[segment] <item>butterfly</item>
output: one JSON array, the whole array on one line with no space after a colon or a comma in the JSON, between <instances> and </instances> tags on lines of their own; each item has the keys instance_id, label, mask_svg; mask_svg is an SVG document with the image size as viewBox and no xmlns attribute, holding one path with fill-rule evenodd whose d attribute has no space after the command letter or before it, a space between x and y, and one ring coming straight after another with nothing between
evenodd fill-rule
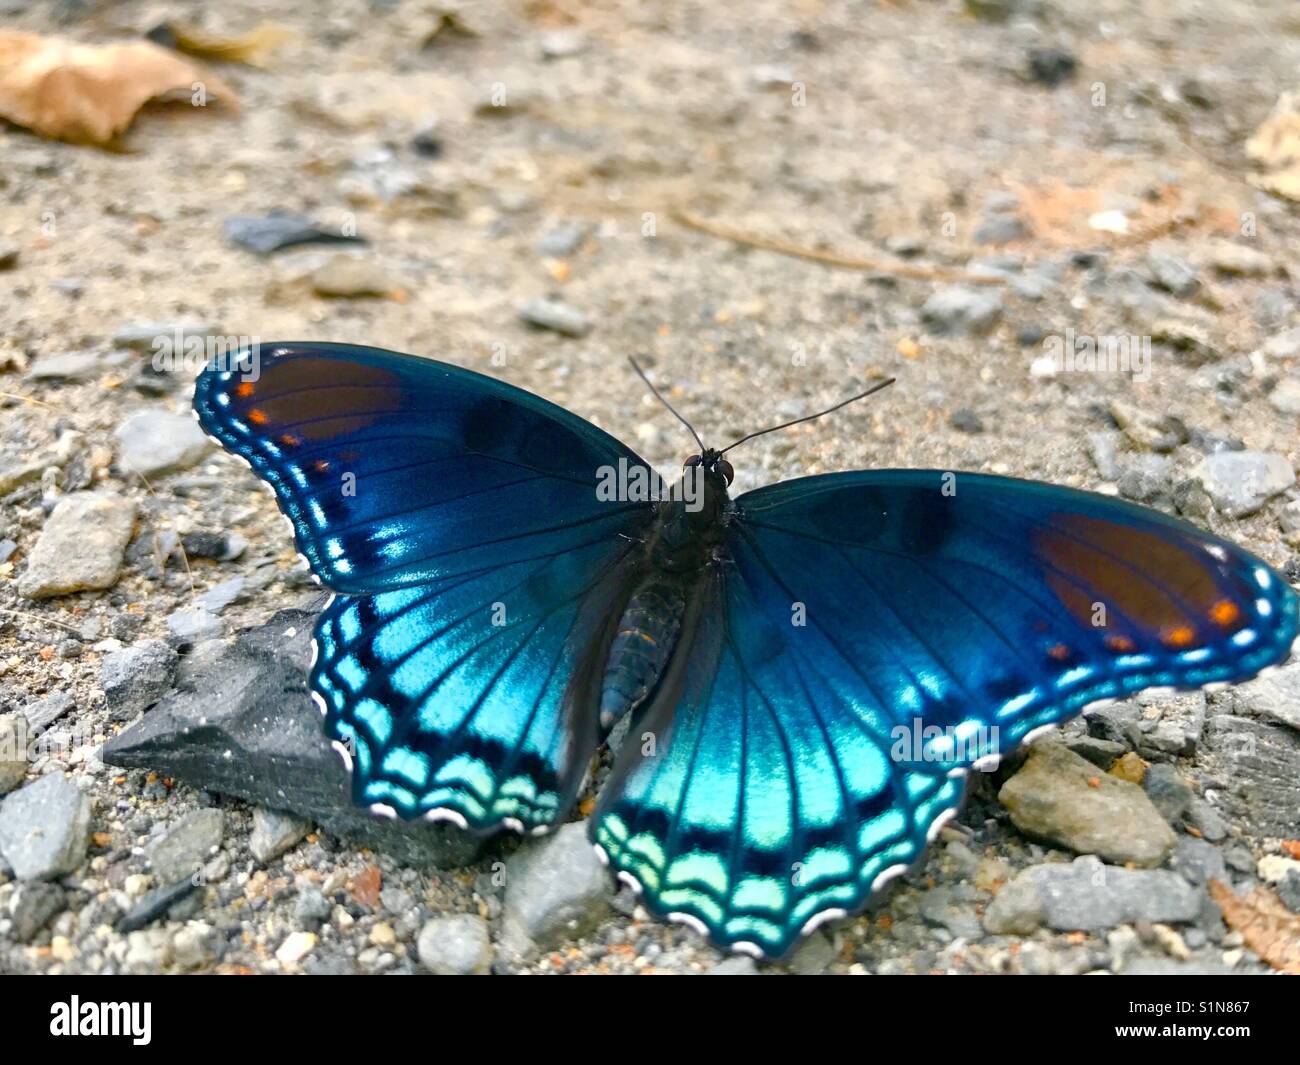
<instances>
[{"instance_id":1,"label":"butterfly","mask_svg":"<svg viewBox=\"0 0 1300 1065\"><path fill-rule=\"evenodd\" d=\"M1158 686L1186 689L1240 681L1284 660L1297 636L1297 596L1277 572L1239 547L1182 521L1111 497L1000 476L917 469L859 471L800 477L730 497L733 468L722 451L702 446L667 492L629 446L572 413L497 379L424 358L352 345L283 342L212 362L197 379L193 406L202 427L270 484L315 577L336 594L317 620L309 685L324 714L324 729L349 763L354 802L391 817L450 821L471 831L542 833L567 819L610 729L627 728L587 824L596 849L656 915L691 925L723 948L780 957L821 922L854 912L910 866L961 805L967 776L1090 704Z\"/></svg>"}]
</instances>

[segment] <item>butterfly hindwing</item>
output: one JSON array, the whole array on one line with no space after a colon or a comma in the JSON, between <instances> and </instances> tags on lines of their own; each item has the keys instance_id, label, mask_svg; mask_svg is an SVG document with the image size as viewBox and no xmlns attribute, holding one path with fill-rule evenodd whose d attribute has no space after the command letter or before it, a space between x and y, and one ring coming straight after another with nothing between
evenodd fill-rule
<instances>
[{"instance_id":1,"label":"butterfly hindwing","mask_svg":"<svg viewBox=\"0 0 1300 1065\"><path fill-rule=\"evenodd\" d=\"M1297 630L1297 598L1276 573L1244 551L1175 519L1106 497L1001 478L933 471L882 471L809 478L760 489L738 498L721 565L712 573L682 681L633 728L593 824L593 836L618 870L642 886L649 908L702 925L718 943L779 956L820 919L859 908L883 882L919 857L927 840L960 803L966 771L1005 754L1036 728L1074 716L1087 703L1157 685L1188 687L1244 679L1285 657Z\"/></svg>"},{"instance_id":2,"label":"butterfly hindwing","mask_svg":"<svg viewBox=\"0 0 1300 1065\"><path fill-rule=\"evenodd\" d=\"M477 830L545 828L570 805L598 740L591 697L593 653L624 591L629 555L651 515L649 504L605 499L597 491L601 468L645 464L621 443L571 413L496 380L436 362L376 349L327 344L268 344L230 369L213 365L197 381L194 405L202 425L271 485L313 572L338 594L318 620L311 686L326 713L326 730L353 762L353 797L360 804L403 817L447 818Z\"/></svg>"}]
</instances>

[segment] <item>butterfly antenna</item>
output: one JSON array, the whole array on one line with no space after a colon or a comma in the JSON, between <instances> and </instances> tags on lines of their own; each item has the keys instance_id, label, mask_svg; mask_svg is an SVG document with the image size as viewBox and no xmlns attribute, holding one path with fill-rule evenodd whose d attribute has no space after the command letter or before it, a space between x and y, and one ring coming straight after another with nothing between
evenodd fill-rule
<instances>
[{"instance_id":1,"label":"butterfly antenna","mask_svg":"<svg viewBox=\"0 0 1300 1065\"><path fill-rule=\"evenodd\" d=\"M756 437L805 422L817 419L840 409L850 404L873 394L895 383L896 378L889 378L874 385L865 391L844 400L822 411L757 431L742 437L721 450L719 454L724 453Z\"/></svg>"},{"instance_id":2,"label":"butterfly antenna","mask_svg":"<svg viewBox=\"0 0 1300 1065\"><path fill-rule=\"evenodd\" d=\"M693 427L665 398L652 383L633 357L629 356L628 360L633 368L655 397L689 430L699 446L702 454L706 449L699 435Z\"/></svg>"}]
</instances>

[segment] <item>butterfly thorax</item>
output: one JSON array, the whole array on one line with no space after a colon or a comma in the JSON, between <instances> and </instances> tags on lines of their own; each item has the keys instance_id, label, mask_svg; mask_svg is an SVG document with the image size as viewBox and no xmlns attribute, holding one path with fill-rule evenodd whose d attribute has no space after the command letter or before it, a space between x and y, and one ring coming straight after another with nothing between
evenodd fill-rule
<instances>
[{"instance_id":1,"label":"butterfly thorax","mask_svg":"<svg viewBox=\"0 0 1300 1065\"><path fill-rule=\"evenodd\" d=\"M602 687L600 709L602 726L608 728L630 711L638 709L650 697L668 665L679 637L688 598L698 584L702 571L716 561L730 507L725 479L709 470L686 470L682 484L659 504L651 531L646 540L642 576L623 608L608 654ZM684 483L695 477L696 486Z\"/></svg>"}]
</instances>

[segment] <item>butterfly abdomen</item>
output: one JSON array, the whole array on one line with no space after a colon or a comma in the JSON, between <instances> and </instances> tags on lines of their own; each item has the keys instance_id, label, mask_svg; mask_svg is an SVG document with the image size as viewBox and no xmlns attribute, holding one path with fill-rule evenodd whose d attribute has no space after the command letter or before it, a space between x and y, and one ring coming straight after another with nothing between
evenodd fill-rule
<instances>
[{"instance_id":1,"label":"butterfly abdomen","mask_svg":"<svg viewBox=\"0 0 1300 1065\"><path fill-rule=\"evenodd\" d=\"M685 603L685 591L681 581L670 577L655 576L648 579L636 589L622 613L609 652L601 693L600 713L602 726L607 729L645 700L662 674L679 635Z\"/></svg>"}]
</instances>

